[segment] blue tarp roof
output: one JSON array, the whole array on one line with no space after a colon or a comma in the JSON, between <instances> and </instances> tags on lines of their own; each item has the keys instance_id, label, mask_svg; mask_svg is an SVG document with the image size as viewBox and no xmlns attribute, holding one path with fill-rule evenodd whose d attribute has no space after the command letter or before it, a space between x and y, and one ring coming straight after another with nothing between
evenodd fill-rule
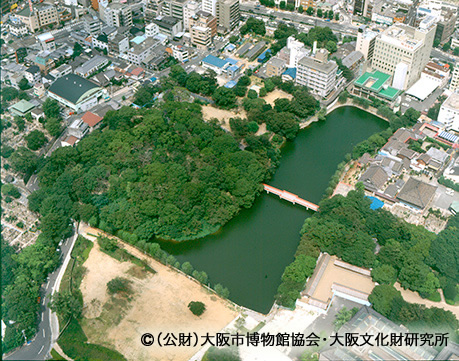
<instances>
[{"instance_id":1,"label":"blue tarp roof","mask_svg":"<svg viewBox=\"0 0 459 361\"><path fill-rule=\"evenodd\" d=\"M228 82L223 86L230 89L236 86L237 82L233 80L232 80Z\"/></svg>"},{"instance_id":2,"label":"blue tarp roof","mask_svg":"<svg viewBox=\"0 0 459 361\"><path fill-rule=\"evenodd\" d=\"M287 68L282 75L287 75L293 78L294 80L296 77L296 68Z\"/></svg>"},{"instance_id":3,"label":"blue tarp roof","mask_svg":"<svg viewBox=\"0 0 459 361\"><path fill-rule=\"evenodd\" d=\"M259 61L263 61L266 57L268 53L269 54L271 53L271 49L268 49L265 51L260 55L259 55L258 59Z\"/></svg>"},{"instance_id":4,"label":"blue tarp roof","mask_svg":"<svg viewBox=\"0 0 459 361\"><path fill-rule=\"evenodd\" d=\"M228 61L221 59L212 55L207 55L202 61L203 63L207 63L213 66L215 66L219 68L223 68L228 62Z\"/></svg>"},{"instance_id":5,"label":"blue tarp roof","mask_svg":"<svg viewBox=\"0 0 459 361\"><path fill-rule=\"evenodd\" d=\"M384 202L375 197L369 196L367 196L372 202L370 206L370 207L372 210L376 210L383 207L384 203Z\"/></svg>"},{"instance_id":6,"label":"blue tarp roof","mask_svg":"<svg viewBox=\"0 0 459 361\"><path fill-rule=\"evenodd\" d=\"M150 78L151 82L155 83L154 82L158 79L156 77L152 77Z\"/></svg>"}]
</instances>

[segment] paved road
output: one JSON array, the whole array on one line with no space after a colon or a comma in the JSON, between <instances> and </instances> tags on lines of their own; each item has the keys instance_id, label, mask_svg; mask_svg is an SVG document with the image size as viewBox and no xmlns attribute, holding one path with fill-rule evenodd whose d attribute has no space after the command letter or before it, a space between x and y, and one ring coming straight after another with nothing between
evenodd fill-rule
<instances>
[{"instance_id":1,"label":"paved road","mask_svg":"<svg viewBox=\"0 0 459 361\"><path fill-rule=\"evenodd\" d=\"M61 260L64 260L59 268L49 275L47 283L43 285L40 291L41 299L39 316L40 320L37 334L30 344L26 345L4 358L6 360L43 360L47 359L52 346L58 335L58 325L55 324L57 320L55 314L52 314L48 306L50 299L50 295L58 289L61 280L70 259L70 255L77 237L76 231L72 236L64 241L61 247L62 255Z\"/></svg>"},{"instance_id":2,"label":"paved road","mask_svg":"<svg viewBox=\"0 0 459 361\"><path fill-rule=\"evenodd\" d=\"M334 22L329 22L313 17L306 15L296 13L292 12L282 11L278 11L273 9L261 8L257 9L252 5L244 4L243 6L241 3L240 8L241 12L254 14L267 17L271 16L275 16L277 20L281 20L290 21L297 23L306 24L310 26L317 26L328 27L334 31L351 34L357 34L358 27L352 25L346 24L342 24ZM269 14L268 11L272 11Z\"/></svg>"},{"instance_id":3,"label":"paved road","mask_svg":"<svg viewBox=\"0 0 459 361\"><path fill-rule=\"evenodd\" d=\"M436 49L432 49L431 53L431 57L434 58L435 58L441 61L455 64L458 58L458 57L453 56L452 54L446 53L440 50Z\"/></svg>"}]
</instances>

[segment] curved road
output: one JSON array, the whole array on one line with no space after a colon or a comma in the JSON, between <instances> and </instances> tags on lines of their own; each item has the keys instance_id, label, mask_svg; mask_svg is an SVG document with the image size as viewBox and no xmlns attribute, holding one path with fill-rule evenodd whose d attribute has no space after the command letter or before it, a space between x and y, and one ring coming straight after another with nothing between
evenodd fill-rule
<instances>
[{"instance_id":1,"label":"curved road","mask_svg":"<svg viewBox=\"0 0 459 361\"><path fill-rule=\"evenodd\" d=\"M58 290L64 273L70 260L70 256L77 237L75 230L73 234L70 238L65 240L61 246L62 256L63 262L56 270L49 275L47 283L43 285L40 291L41 300L40 307L40 320L37 333L30 343L23 346L2 359L7 360L46 360L57 337L59 332L59 327L55 313L52 313L48 306L50 299L50 295Z\"/></svg>"}]
</instances>

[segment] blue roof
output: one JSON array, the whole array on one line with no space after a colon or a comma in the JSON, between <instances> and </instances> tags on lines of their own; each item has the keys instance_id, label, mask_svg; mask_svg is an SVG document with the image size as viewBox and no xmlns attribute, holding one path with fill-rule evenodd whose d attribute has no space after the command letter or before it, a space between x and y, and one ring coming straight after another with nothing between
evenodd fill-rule
<instances>
[{"instance_id":1,"label":"blue roof","mask_svg":"<svg viewBox=\"0 0 459 361\"><path fill-rule=\"evenodd\" d=\"M440 127L444 127L444 124L438 121L433 121L429 124L442 128Z\"/></svg>"},{"instance_id":2,"label":"blue roof","mask_svg":"<svg viewBox=\"0 0 459 361\"><path fill-rule=\"evenodd\" d=\"M268 53L269 54L271 53L271 49L267 49L267 50L263 52L263 53L259 55L258 59L259 61L263 61L266 57Z\"/></svg>"},{"instance_id":3,"label":"blue roof","mask_svg":"<svg viewBox=\"0 0 459 361\"><path fill-rule=\"evenodd\" d=\"M236 86L237 84L237 82L233 80L232 80L228 82L223 86L230 89Z\"/></svg>"},{"instance_id":4,"label":"blue roof","mask_svg":"<svg viewBox=\"0 0 459 361\"><path fill-rule=\"evenodd\" d=\"M238 70L239 68L238 66L234 65L231 66L226 69L229 71L230 71L234 72Z\"/></svg>"},{"instance_id":5,"label":"blue roof","mask_svg":"<svg viewBox=\"0 0 459 361\"><path fill-rule=\"evenodd\" d=\"M201 61L204 63L211 64L209 65L215 66L219 68L223 68L228 62L225 60L219 58L212 55L208 55Z\"/></svg>"},{"instance_id":6,"label":"blue roof","mask_svg":"<svg viewBox=\"0 0 459 361\"><path fill-rule=\"evenodd\" d=\"M235 65L239 62L237 60L230 58L226 58L225 61L228 62L233 65Z\"/></svg>"},{"instance_id":7,"label":"blue roof","mask_svg":"<svg viewBox=\"0 0 459 361\"><path fill-rule=\"evenodd\" d=\"M369 209L376 210L383 207L384 203L384 202L375 197L369 196L367 196L372 202Z\"/></svg>"},{"instance_id":8,"label":"blue roof","mask_svg":"<svg viewBox=\"0 0 459 361\"><path fill-rule=\"evenodd\" d=\"M233 44L228 44L225 48L226 50L231 51L235 49L237 47Z\"/></svg>"},{"instance_id":9,"label":"blue roof","mask_svg":"<svg viewBox=\"0 0 459 361\"><path fill-rule=\"evenodd\" d=\"M146 40L146 37L144 36L136 36L135 38L131 40L133 42L137 44L139 44Z\"/></svg>"},{"instance_id":10,"label":"blue roof","mask_svg":"<svg viewBox=\"0 0 459 361\"><path fill-rule=\"evenodd\" d=\"M459 138L459 137L452 134L448 132L444 131L443 131L438 134L439 137L451 142L451 143L455 143L458 142Z\"/></svg>"},{"instance_id":11,"label":"blue roof","mask_svg":"<svg viewBox=\"0 0 459 361\"><path fill-rule=\"evenodd\" d=\"M296 73L297 69L295 68L287 68L282 75L286 75L292 77L292 79L295 79L296 77Z\"/></svg>"},{"instance_id":12,"label":"blue roof","mask_svg":"<svg viewBox=\"0 0 459 361\"><path fill-rule=\"evenodd\" d=\"M150 78L151 82L154 82L152 83L156 82L157 78L156 77L152 77Z\"/></svg>"}]
</instances>

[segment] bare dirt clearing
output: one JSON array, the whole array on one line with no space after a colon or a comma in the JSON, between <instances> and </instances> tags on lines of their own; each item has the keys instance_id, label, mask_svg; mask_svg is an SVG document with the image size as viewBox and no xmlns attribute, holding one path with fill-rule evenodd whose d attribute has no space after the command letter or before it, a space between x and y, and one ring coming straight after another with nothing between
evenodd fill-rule
<instances>
[{"instance_id":1,"label":"bare dirt clearing","mask_svg":"<svg viewBox=\"0 0 459 361\"><path fill-rule=\"evenodd\" d=\"M232 131L229 124L229 118L247 118L246 112L244 110L236 111L232 111L220 109L214 107L210 105L205 105L207 106L202 106L202 110L204 121L208 121L214 118L218 119L221 127L228 131Z\"/></svg>"},{"instance_id":2,"label":"bare dirt clearing","mask_svg":"<svg viewBox=\"0 0 459 361\"><path fill-rule=\"evenodd\" d=\"M263 98L267 103L272 105L273 106L276 99L285 98L286 98L290 100L294 97L292 95L281 90L275 89L275 90L269 93Z\"/></svg>"},{"instance_id":3,"label":"bare dirt clearing","mask_svg":"<svg viewBox=\"0 0 459 361\"><path fill-rule=\"evenodd\" d=\"M198 351L203 339L199 338L198 347L184 346L172 346L158 347L157 336L161 332L164 337L168 332L178 337L180 332L201 335L208 333L212 335L221 330L238 315L231 304L205 289L192 279L150 258L130 245L118 243L119 245L133 255L147 262L158 273L154 274L146 272L129 262L120 262L103 253L97 246L93 248L84 266L88 269L81 286L87 317L93 316L97 318L86 318L82 324L90 342L99 343L114 348L120 352L129 360L187 360ZM106 291L106 283L115 277L119 276L131 279L134 292L130 300L108 295ZM190 301L202 301L206 306L206 310L202 316L196 317L189 310L187 306ZM79 233L91 240L95 240L94 235L101 233L98 229L82 226ZM155 337L155 344L149 347L143 346L140 341L141 334L149 332ZM196 339L192 339L192 346Z\"/></svg>"}]
</instances>

